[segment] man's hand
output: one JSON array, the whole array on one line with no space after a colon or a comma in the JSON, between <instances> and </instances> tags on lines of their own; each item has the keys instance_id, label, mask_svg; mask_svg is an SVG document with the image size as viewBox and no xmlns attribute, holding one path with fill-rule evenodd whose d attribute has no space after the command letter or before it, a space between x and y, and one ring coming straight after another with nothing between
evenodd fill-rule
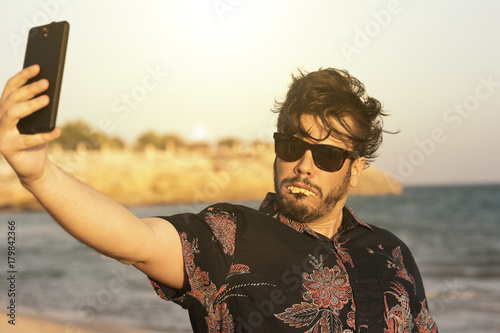
<instances>
[{"instance_id":1,"label":"man's hand","mask_svg":"<svg viewBox=\"0 0 500 333\"><path fill-rule=\"evenodd\" d=\"M28 80L34 77L39 73L40 69L39 65L34 65L23 70L8 80L1 97L0 102L0 151L17 174L21 181L25 186L42 178L49 163L47 156L47 143L58 138L61 132L58 128L50 132L32 135L21 135L17 128L17 124L21 118L33 113L49 104L49 98L46 94L33 98L47 89L49 84L47 80L43 79L25 86Z\"/></svg>"},{"instance_id":2,"label":"man's hand","mask_svg":"<svg viewBox=\"0 0 500 333\"><path fill-rule=\"evenodd\" d=\"M149 276L166 285L175 288L187 288L188 281L184 270L181 240L175 228L168 222L159 218L140 219L125 208L98 191L77 180L52 164L47 157L47 143L59 137L61 131L55 128L52 132L32 135L21 135L16 127L19 120L49 104L49 98L45 95L34 98L48 88L48 80L41 80L25 86L28 80L39 73L40 67L36 65L25 69L10 79L7 83L0 100L0 150L20 178L22 183L38 200L59 224L70 234L85 244L106 255L128 264L132 264Z\"/></svg>"}]
</instances>

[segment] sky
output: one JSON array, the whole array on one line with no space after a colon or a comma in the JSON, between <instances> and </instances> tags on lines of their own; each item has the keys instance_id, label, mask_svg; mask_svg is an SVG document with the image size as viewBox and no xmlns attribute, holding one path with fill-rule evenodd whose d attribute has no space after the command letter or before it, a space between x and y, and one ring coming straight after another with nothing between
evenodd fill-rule
<instances>
[{"instance_id":1,"label":"sky","mask_svg":"<svg viewBox=\"0 0 500 333\"><path fill-rule=\"evenodd\" d=\"M65 20L70 23L70 34L58 120L59 125L81 118L91 124L95 134L119 135L130 143L147 130L178 134L191 141L236 137L245 140L271 140L277 117L271 112L274 102L284 97L292 75L299 68L309 71L330 67L345 69L364 83L369 95L380 100L391 115L384 119L385 128L399 134L386 134L379 156L374 165L405 184L422 184L500 183L500 129L500 2L492 0L475 1L455 0L324 1L272 0L164 0L160 1L102 0L19 0L0 2L0 85L22 68L27 34L30 27Z\"/></svg>"}]
</instances>

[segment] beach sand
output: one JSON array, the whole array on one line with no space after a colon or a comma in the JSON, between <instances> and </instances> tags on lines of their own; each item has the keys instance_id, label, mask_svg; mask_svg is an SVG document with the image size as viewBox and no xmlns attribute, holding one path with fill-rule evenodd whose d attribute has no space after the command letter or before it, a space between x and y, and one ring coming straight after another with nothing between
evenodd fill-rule
<instances>
[{"instance_id":1,"label":"beach sand","mask_svg":"<svg viewBox=\"0 0 500 333\"><path fill-rule=\"evenodd\" d=\"M157 331L153 331L144 329L140 329L104 323L94 323L82 325L71 325L67 323L45 318L41 314L37 315L33 313L28 315L18 315L15 320L15 325L10 324L6 321L9 319L3 319L0 323L0 332L5 333L160 333Z\"/></svg>"}]
</instances>

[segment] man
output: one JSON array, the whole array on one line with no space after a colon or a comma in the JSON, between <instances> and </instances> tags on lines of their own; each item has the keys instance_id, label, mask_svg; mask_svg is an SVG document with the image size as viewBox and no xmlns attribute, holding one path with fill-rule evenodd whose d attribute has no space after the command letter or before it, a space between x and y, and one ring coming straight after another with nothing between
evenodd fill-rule
<instances>
[{"instance_id":1,"label":"man","mask_svg":"<svg viewBox=\"0 0 500 333\"><path fill-rule=\"evenodd\" d=\"M357 186L361 171L375 156L382 134L381 117L385 115L378 101L366 95L363 84L343 70L323 69L295 77L284 102L276 105L278 116L278 132L274 135L276 155L274 166L275 193L268 194L259 211L247 207L225 203L213 205L199 213L139 219L123 207L62 171L47 158L46 145L60 135L59 130L37 135L20 135L16 127L18 120L48 104L47 96L34 97L48 88L48 81L42 80L25 86L27 80L40 72L36 65L22 71L8 81L0 101L0 150L26 187L66 231L87 245L126 264L131 264L146 274L160 297L188 308L193 330L204 332L438 332L428 310L423 286L416 264L404 243L389 232L358 221L345 204L349 188Z\"/></svg>"}]
</instances>

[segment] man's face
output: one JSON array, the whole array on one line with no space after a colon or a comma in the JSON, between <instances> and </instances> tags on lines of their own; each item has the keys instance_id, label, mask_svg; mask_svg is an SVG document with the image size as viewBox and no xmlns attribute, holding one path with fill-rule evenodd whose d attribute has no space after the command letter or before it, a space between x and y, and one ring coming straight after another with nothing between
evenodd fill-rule
<instances>
[{"instance_id":1,"label":"man's face","mask_svg":"<svg viewBox=\"0 0 500 333\"><path fill-rule=\"evenodd\" d=\"M287 216L297 221L307 223L328 218L337 204L342 208L346 200L349 188L357 185L357 180L364 164L364 158L358 158L355 162L347 158L341 170L334 172L328 172L320 169L315 165L311 151L307 150L299 160L292 162L286 162L277 157L274 166L274 181L275 189L282 212ZM320 122L311 115L303 115L301 119L304 126L314 138L322 138L326 137L326 132ZM296 136L310 143L327 144L350 150L351 146L330 136L324 141L315 141L309 138L304 138Z\"/></svg>"}]
</instances>

